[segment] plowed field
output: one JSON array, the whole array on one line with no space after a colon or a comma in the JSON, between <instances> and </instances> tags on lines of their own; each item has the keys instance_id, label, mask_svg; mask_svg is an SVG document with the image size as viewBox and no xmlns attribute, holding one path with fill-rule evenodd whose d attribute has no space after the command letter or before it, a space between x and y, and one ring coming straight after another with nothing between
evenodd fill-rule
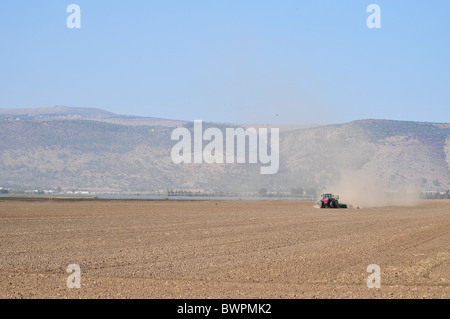
<instances>
[{"instance_id":1,"label":"plowed field","mask_svg":"<svg viewBox=\"0 0 450 319\"><path fill-rule=\"evenodd\" d=\"M450 201L425 201L415 207L384 207L360 209L315 209L312 202L282 201L233 202L119 201L6 201L0 203L0 298L450 298ZM66 271L69 264L78 264L81 270L81 288L69 289L66 282L69 275ZM368 289L366 281L371 274L365 270L373 263L380 266L381 287Z\"/></svg>"}]
</instances>

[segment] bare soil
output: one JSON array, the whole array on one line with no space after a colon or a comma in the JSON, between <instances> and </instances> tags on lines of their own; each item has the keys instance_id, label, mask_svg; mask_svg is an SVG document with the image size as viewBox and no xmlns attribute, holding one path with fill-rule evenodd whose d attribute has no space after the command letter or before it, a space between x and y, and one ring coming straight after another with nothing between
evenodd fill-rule
<instances>
[{"instance_id":1,"label":"bare soil","mask_svg":"<svg viewBox=\"0 0 450 319\"><path fill-rule=\"evenodd\" d=\"M382 207L362 209L315 209L312 202L283 201L229 202L116 201L42 202L6 201L0 203L0 298L284 298L450 298L450 201L424 201L413 207ZM78 264L81 269L81 289L68 289L66 282L69 275L66 271L69 264ZM368 289L366 281L370 274L366 270L372 263L381 267L381 288Z\"/></svg>"}]
</instances>

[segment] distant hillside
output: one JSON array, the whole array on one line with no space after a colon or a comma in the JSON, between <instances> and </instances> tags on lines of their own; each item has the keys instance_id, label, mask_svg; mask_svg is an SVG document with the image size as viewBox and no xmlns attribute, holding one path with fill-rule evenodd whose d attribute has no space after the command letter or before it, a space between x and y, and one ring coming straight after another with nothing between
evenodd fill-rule
<instances>
[{"instance_id":1,"label":"distant hillside","mask_svg":"<svg viewBox=\"0 0 450 319\"><path fill-rule=\"evenodd\" d=\"M19 120L6 116L0 117L0 187L11 187L21 189L49 189L107 191L151 191L167 189L199 189L219 191L256 191L260 188L266 188L270 191L288 191L293 187L314 188L318 191L331 188L338 189L339 182L348 181L351 185L361 181L379 186L388 191L397 191L405 189L444 190L450 188L450 126L443 124L424 123L378 120L366 120L336 125L283 129L280 135L280 168L277 175L260 175L260 164L174 164L171 160L171 150L175 142L170 139L175 124L191 127L189 123L165 120L155 125L121 125L85 119L89 117L83 112L81 119L24 117ZM174 125L166 125L165 121Z\"/></svg>"},{"instance_id":2,"label":"distant hillside","mask_svg":"<svg viewBox=\"0 0 450 319\"><path fill-rule=\"evenodd\" d=\"M331 125L299 131L288 132L282 137L283 166L282 179L293 184L295 179L306 180L310 183L322 186L335 185L347 178L355 182L363 180L367 183L372 183L387 191L393 191L419 189L424 191L431 190L448 189L450 185L450 150L449 128L442 128L431 123L423 123L381 120L364 120L338 125Z\"/></svg>"},{"instance_id":3,"label":"distant hillside","mask_svg":"<svg viewBox=\"0 0 450 319\"><path fill-rule=\"evenodd\" d=\"M12 117L27 120L43 120L68 119L89 120L116 124L137 126L142 125L176 127L181 126L187 122L184 121L172 120L149 117L130 116L126 115L120 115L96 108L69 107L63 106L50 106L52 107L34 108L10 109L0 109L0 118L5 118Z\"/></svg>"},{"instance_id":4,"label":"distant hillside","mask_svg":"<svg viewBox=\"0 0 450 319\"><path fill-rule=\"evenodd\" d=\"M67 115L90 116L94 115L101 116L108 116L113 115L113 113L96 108L69 107L63 106L49 106L51 107L33 108L9 109L0 109L0 114L5 115L28 115L32 116L39 115Z\"/></svg>"}]
</instances>

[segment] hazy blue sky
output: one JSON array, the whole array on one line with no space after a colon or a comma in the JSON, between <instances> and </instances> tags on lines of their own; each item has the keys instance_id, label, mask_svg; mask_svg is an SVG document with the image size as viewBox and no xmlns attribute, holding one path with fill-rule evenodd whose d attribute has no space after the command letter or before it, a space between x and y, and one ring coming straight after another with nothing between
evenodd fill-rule
<instances>
[{"instance_id":1,"label":"hazy blue sky","mask_svg":"<svg viewBox=\"0 0 450 319\"><path fill-rule=\"evenodd\" d=\"M422 121L450 122L450 1L353 0L285 1L213 1L175 1L27 0L1 0L0 5L0 108L41 107L55 105L97 107L117 113L177 119L248 123L340 123L357 119L376 118ZM81 29L68 29L66 7L73 2L81 7ZM366 7L373 2L381 7L381 29L368 29Z\"/></svg>"}]
</instances>

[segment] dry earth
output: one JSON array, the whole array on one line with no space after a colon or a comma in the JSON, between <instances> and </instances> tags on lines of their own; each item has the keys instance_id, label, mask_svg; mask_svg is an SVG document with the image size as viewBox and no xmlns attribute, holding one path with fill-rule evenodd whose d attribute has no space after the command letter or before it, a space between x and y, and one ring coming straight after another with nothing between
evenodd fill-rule
<instances>
[{"instance_id":1,"label":"dry earth","mask_svg":"<svg viewBox=\"0 0 450 319\"><path fill-rule=\"evenodd\" d=\"M414 207L384 207L361 209L324 210L314 209L312 202L278 201L244 202L169 202L139 201L37 202L0 201L0 298L354 298L450 298L450 282L450 201L428 201ZM81 268L81 289L68 289L66 282L69 275L66 271L68 264L78 264ZM365 270L369 264L378 264L381 268L381 289L369 289L365 283L370 274Z\"/></svg>"}]
</instances>

